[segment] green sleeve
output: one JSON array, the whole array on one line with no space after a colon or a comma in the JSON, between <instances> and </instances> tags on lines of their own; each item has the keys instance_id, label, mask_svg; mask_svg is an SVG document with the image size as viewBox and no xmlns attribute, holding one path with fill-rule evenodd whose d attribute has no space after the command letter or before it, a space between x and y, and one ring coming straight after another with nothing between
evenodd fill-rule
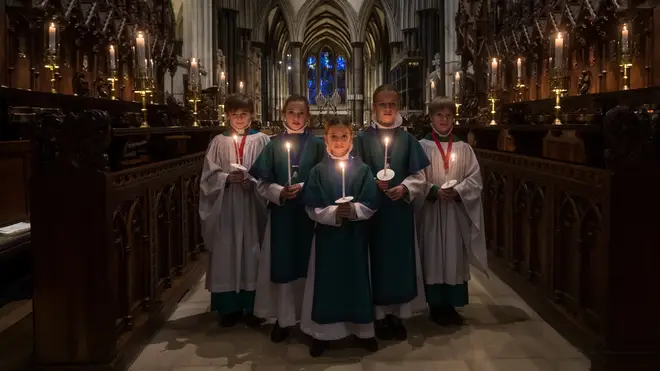
<instances>
[{"instance_id":1,"label":"green sleeve","mask_svg":"<svg viewBox=\"0 0 660 371\"><path fill-rule=\"evenodd\" d=\"M257 159L249 170L249 174L253 176L256 179L261 180L272 183L276 182L274 168L274 152L273 148L274 144L274 141L270 141L263 150Z\"/></svg>"},{"instance_id":2,"label":"green sleeve","mask_svg":"<svg viewBox=\"0 0 660 371\"><path fill-rule=\"evenodd\" d=\"M431 189L427 195L426 200L434 202L437 201L437 193L439 189L439 187L435 185L433 185Z\"/></svg>"},{"instance_id":3,"label":"green sleeve","mask_svg":"<svg viewBox=\"0 0 660 371\"><path fill-rule=\"evenodd\" d=\"M430 165L430 161L427 156L419 142L411 135L408 135L409 146L410 150L408 168L409 174L414 174L424 169Z\"/></svg>"}]
</instances>

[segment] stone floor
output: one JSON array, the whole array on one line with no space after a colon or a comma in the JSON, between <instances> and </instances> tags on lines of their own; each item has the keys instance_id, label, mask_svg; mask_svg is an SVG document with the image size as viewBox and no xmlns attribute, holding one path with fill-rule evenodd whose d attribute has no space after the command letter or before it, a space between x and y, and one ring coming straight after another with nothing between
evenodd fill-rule
<instances>
[{"instance_id":1,"label":"stone floor","mask_svg":"<svg viewBox=\"0 0 660 371\"><path fill-rule=\"evenodd\" d=\"M396 371L401 370L488 371L588 371L589 360L566 341L523 302L512 290L492 274L490 279L476 273L470 283L471 304L462 310L467 324L461 328L445 329L431 324L423 314L408 321L409 340L405 342L381 342L379 351L373 355L350 347L353 343L340 344L326 352L322 358L314 359L309 356L304 336L298 334L286 344L272 344L268 339L269 326L265 325L260 331L241 327L226 329L220 328L213 314L209 313L210 295L204 288L203 281L183 299L175 313L133 364L130 371L153 371L160 370L183 371L244 371L253 370L274 371L319 370L340 371Z\"/></svg>"}]
</instances>

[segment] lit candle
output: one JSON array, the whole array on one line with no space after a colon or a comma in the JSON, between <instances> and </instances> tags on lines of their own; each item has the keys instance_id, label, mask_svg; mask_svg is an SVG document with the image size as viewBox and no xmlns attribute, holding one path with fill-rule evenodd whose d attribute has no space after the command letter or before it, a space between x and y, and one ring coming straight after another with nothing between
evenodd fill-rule
<instances>
[{"instance_id":1,"label":"lit candle","mask_svg":"<svg viewBox=\"0 0 660 371\"><path fill-rule=\"evenodd\" d=\"M199 69L198 60L197 62L196 58L192 58L190 64L190 77L192 81L196 81L196 79L198 75Z\"/></svg>"},{"instance_id":2,"label":"lit candle","mask_svg":"<svg viewBox=\"0 0 660 371\"><path fill-rule=\"evenodd\" d=\"M110 69L114 71L115 69L116 71L116 56L115 49L113 45L110 45L109 48Z\"/></svg>"},{"instance_id":3,"label":"lit candle","mask_svg":"<svg viewBox=\"0 0 660 371\"><path fill-rule=\"evenodd\" d=\"M48 47L49 51L52 55L56 53L56 34L57 30L56 26L54 22L51 22L49 26L48 32L49 34L49 42Z\"/></svg>"},{"instance_id":4,"label":"lit candle","mask_svg":"<svg viewBox=\"0 0 660 371\"><path fill-rule=\"evenodd\" d=\"M240 93L244 93L244 85L243 81L240 81L239 84L239 91Z\"/></svg>"},{"instance_id":5,"label":"lit candle","mask_svg":"<svg viewBox=\"0 0 660 371\"><path fill-rule=\"evenodd\" d=\"M453 152L450 156L450 161L448 171L448 175L452 175L452 169L453 171L454 167L456 160L456 154L454 153ZM449 179L450 181L452 177L450 176ZM455 173L454 176L455 178Z\"/></svg>"},{"instance_id":6,"label":"lit candle","mask_svg":"<svg viewBox=\"0 0 660 371\"><path fill-rule=\"evenodd\" d=\"M519 57L516 62L517 70L517 78L520 79L522 78L522 59Z\"/></svg>"},{"instance_id":7,"label":"lit candle","mask_svg":"<svg viewBox=\"0 0 660 371\"><path fill-rule=\"evenodd\" d=\"M235 144L235 150L236 154L237 164L241 165L241 161L240 156L238 144L238 137L239 136L235 135L233 137Z\"/></svg>"},{"instance_id":8,"label":"lit candle","mask_svg":"<svg viewBox=\"0 0 660 371\"><path fill-rule=\"evenodd\" d=\"M629 33L628 29L627 28L627 24L624 24L621 33L621 48L622 54L627 54L629 49L628 41Z\"/></svg>"},{"instance_id":9,"label":"lit candle","mask_svg":"<svg viewBox=\"0 0 660 371\"><path fill-rule=\"evenodd\" d=\"M498 63L497 58L493 58L491 64L491 87L494 88L497 86L497 81Z\"/></svg>"},{"instance_id":10,"label":"lit candle","mask_svg":"<svg viewBox=\"0 0 660 371\"><path fill-rule=\"evenodd\" d=\"M461 77L460 72L457 71L454 76L454 93L453 91L454 98L459 98L460 93L461 89Z\"/></svg>"},{"instance_id":11,"label":"lit candle","mask_svg":"<svg viewBox=\"0 0 660 371\"><path fill-rule=\"evenodd\" d=\"M146 74L146 61L145 38L143 32L138 32L136 38L136 51L137 55L138 67L142 72Z\"/></svg>"},{"instance_id":12,"label":"lit candle","mask_svg":"<svg viewBox=\"0 0 660 371\"><path fill-rule=\"evenodd\" d=\"M385 147L384 154L384 175L386 175L388 166L387 159L388 155L387 157L388 149L389 137L385 137L384 140L384 149Z\"/></svg>"},{"instance_id":13,"label":"lit candle","mask_svg":"<svg viewBox=\"0 0 660 371\"><path fill-rule=\"evenodd\" d=\"M562 34L563 33L559 32L555 40L555 56L554 54L555 68L557 70L559 70L563 68L563 48L564 46Z\"/></svg>"},{"instance_id":14,"label":"lit candle","mask_svg":"<svg viewBox=\"0 0 660 371\"><path fill-rule=\"evenodd\" d=\"M286 145L287 155L287 164L288 164L287 168L288 172L288 185L291 185L292 181L291 170L291 144L288 142L286 142L285 147Z\"/></svg>"},{"instance_id":15,"label":"lit candle","mask_svg":"<svg viewBox=\"0 0 660 371\"><path fill-rule=\"evenodd\" d=\"M345 164L342 160L339 164L340 168L341 168L342 182L342 198L344 198L346 197L345 190Z\"/></svg>"}]
</instances>

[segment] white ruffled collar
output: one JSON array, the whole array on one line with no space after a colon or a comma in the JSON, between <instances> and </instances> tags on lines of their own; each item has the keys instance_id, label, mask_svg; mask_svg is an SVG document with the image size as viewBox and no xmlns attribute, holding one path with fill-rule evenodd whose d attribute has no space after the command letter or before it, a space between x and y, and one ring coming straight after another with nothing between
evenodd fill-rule
<instances>
[{"instance_id":1,"label":"white ruffled collar","mask_svg":"<svg viewBox=\"0 0 660 371\"><path fill-rule=\"evenodd\" d=\"M397 112L393 125L389 126L383 126L377 122L375 115L372 118L371 126L375 128L388 130L386 129L394 129L401 126L403 123L403 117L398 113Z\"/></svg>"}]
</instances>

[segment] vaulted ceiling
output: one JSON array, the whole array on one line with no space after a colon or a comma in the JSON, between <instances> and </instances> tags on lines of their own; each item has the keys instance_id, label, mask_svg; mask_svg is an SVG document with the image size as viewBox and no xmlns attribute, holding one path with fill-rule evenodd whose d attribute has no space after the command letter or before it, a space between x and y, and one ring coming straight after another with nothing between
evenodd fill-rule
<instances>
[{"instance_id":1,"label":"vaulted ceiling","mask_svg":"<svg viewBox=\"0 0 660 371\"><path fill-rule=\"evenodd\" d=\"M346 18L342 11L333 0L326 0L312 10L304 27L304 31L303 55L307 55L309 51L320 46L329 45L334 49L336 54L350 55L351 51L351 43L348 25L345 20Z\"/></svg>"}]
</instances>

